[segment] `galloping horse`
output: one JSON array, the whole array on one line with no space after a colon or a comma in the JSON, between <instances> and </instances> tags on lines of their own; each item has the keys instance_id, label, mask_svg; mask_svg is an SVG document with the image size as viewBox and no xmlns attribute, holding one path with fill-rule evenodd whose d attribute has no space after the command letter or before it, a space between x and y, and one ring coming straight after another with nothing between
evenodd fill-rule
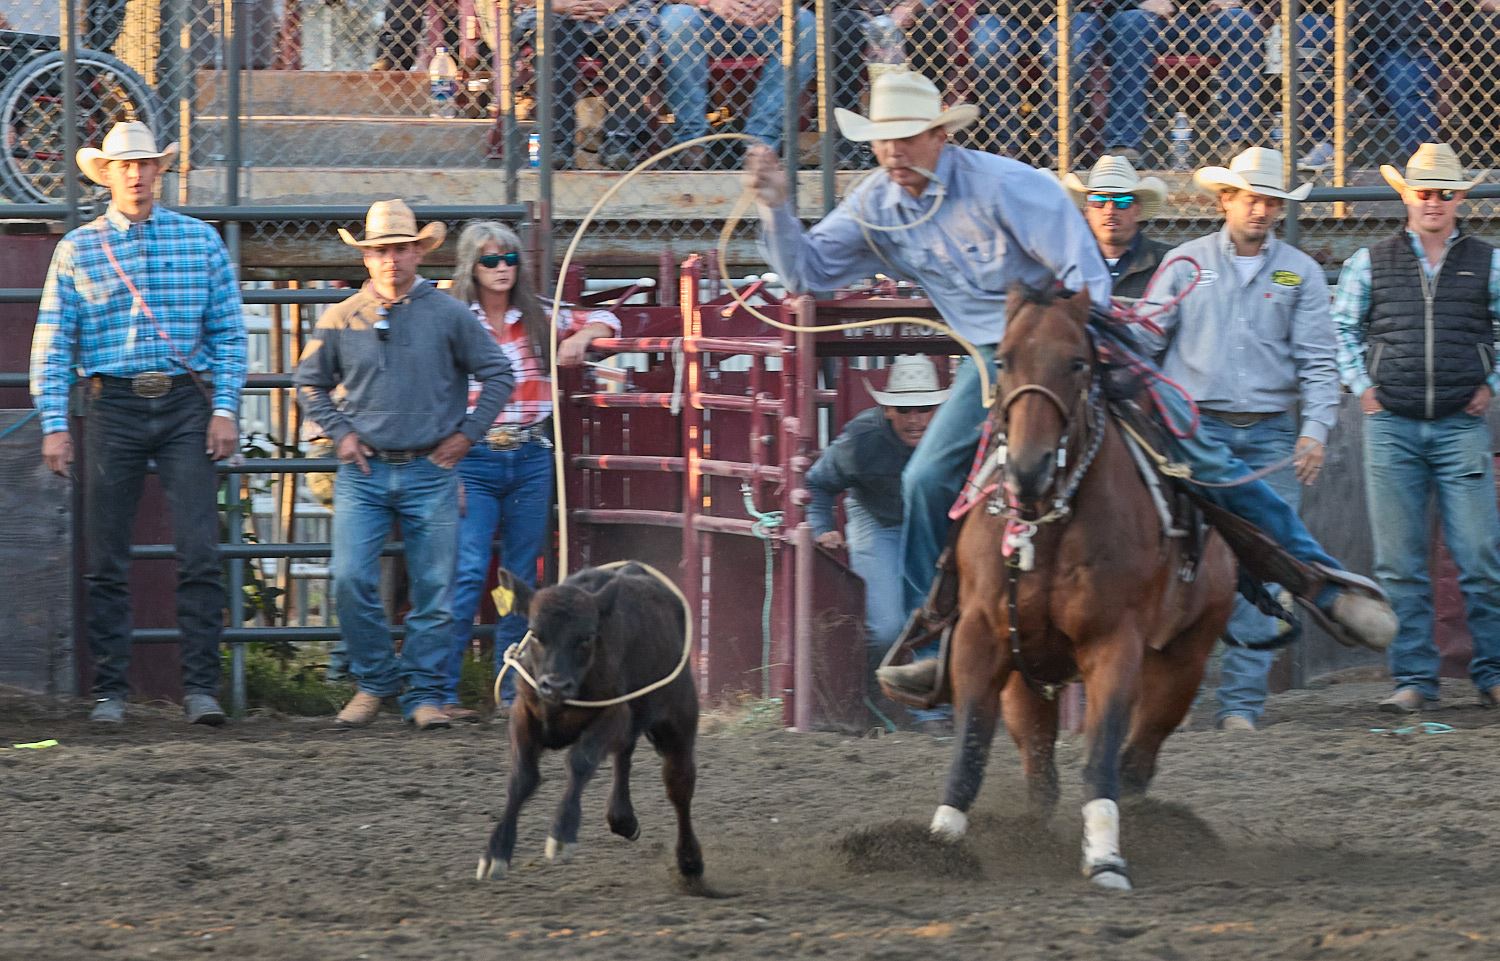
<instances>
[{"instance_id":1,"label":"galloping horse","mask_svg":"<svg viewBox=\"0 0 1500 961\"><path fill-rule=\"evenodd\" d=\"M1154 774L1159 747L1189 711L1212 646L1230 617L1235 590L1235 565L1228 547L1213 533L1203 542L1194 577L1182 538L1169 537L1124 436L1104 406L1086 295L1017 288L1008 296L1008 327L996 353L999 391L990 415L1006 446L1002 482L989 505L968 515L956 545L960 606L952 641L951 680L959 737L933 834L960 838L981 782L999 712L1020 751L1032 808L1049 815L1059 796L1053 748L1058 726L1057 689L1081 674L1087 705L1083 872L1100 887L1127 890L1131 887L1119 846L1118 796L1143 792Z\"/></svg>"}]
</instances>

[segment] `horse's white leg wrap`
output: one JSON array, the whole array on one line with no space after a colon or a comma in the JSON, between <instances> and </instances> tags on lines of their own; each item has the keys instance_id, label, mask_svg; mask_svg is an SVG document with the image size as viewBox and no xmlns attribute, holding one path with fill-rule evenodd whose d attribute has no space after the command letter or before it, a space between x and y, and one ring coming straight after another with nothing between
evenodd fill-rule
<instances>
[{"instance_id":1,"label":"horse's white leg wrap","mask_svg":"<svg viewBox=\"0 0 1500 961\"><path fill-rule=\"evenodd\" d=\"M956 841L965 835L968 824L968 819L965 813L949 805L942 805L937 808L930 826L930 833L941 840Z\"/></svg>"},{"instance_id":2,"label":"horse's white leg wrap","mask_svg":"<svg viewBox=\"0 0 1500 961\"><path fill-rule=\"evenodd\" d=\"M1097 886L1119 890L1129 890L1131 886L1127 876L1125 863L1120 853L1118 807L1114 801L1100 798L1084 804L1083 871Z\"/></svg>"},{"instance_id":3,"label":"horse's white leg wrap","mask_svg":"<svg viewBox=\"0 0 1500 961\"><path fill-rule=\"evenodd\" d=\"M571 861L576 844L567 844L549 836L546 841L545 848L545 857L550 862L566 863Z\"/></svg>"}]
</instances>

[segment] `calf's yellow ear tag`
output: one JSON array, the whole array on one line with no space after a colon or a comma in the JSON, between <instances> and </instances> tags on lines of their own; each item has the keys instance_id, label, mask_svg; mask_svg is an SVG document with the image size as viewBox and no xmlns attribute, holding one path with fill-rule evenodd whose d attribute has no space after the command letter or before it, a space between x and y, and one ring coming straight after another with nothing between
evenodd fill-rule
<instances>
[{"instance_id":1,"label":"calf's yellow ear tag","mask_svg":"<svg viewBox=\"0 0 1500 961\"><path fill-rule=\"evenodd\" d=\"M497 585L490 594L498 615L502 617L512 614L515 604L515 592L504 585Z\"/></svg>"}]
</instances>

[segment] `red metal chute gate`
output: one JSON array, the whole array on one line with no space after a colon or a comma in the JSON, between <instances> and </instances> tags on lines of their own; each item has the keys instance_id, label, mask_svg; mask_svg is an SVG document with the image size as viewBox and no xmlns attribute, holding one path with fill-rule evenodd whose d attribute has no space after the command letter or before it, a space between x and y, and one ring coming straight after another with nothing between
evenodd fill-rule
<instances>
[{"instance_id":1,"label":"red metal chute gate","mask_svg":"<svg viewBox=\"0 0 1500 961\"><path fill-rule=\"evenodd\" d=\"M821 436L831 436L853 415L873 404L853 359L912 353L955 354L954 343L922 327L897 325L815 335L777 331L745 312L724 292L710 261L694 256L662 280L677 276L678 305L615 307L624 327L622 338L594 341L593 350L636 361L627 389L574 370L561 373L571 569L629 558L645 561L674 576L692 606L697 647L691 667L706 703L747 692L782 699L785 723L804 730L821 727L866 728L863 584L837 557L816 546L802 510L808 500L801 481L820 449L820 412L828 411ZM780 302L755 285L740 292L770 316L805 327L898 315L936 316L927 301L861 293L818 303L807 297ZM607 291L580 300L608 301L620 295Z\"/></svg>"}]
</instances>

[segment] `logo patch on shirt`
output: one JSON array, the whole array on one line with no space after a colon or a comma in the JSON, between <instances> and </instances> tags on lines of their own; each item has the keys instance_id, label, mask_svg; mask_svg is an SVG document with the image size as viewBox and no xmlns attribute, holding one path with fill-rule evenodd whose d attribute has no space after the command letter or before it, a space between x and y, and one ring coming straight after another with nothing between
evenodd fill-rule
<instances>
[{"instance_id":1,"label":"logo patch on shirt","mask_svg":"<svg viewBox=\"0 0 1500 961\"><path fill-rule=\"evenodd\" d=\"M1302 282L1302 278L1297 273L1286 270L1277 270L1272 273L1271 280L1273 284L1291 287L1300 286Z\"/></svg>"},{"instance_id":2,"label":"logo patch on shirt","mask_svg":"<svg viewBox=\"0 0 1500 961\"><path fill-rule=\"evenodd\" d=\"M1204 287L1213 285L1217 279L1217 273L1214 269L1204 267L1199 270L1197 282L1197 286Z\"/></svg>"}]
</instances>

